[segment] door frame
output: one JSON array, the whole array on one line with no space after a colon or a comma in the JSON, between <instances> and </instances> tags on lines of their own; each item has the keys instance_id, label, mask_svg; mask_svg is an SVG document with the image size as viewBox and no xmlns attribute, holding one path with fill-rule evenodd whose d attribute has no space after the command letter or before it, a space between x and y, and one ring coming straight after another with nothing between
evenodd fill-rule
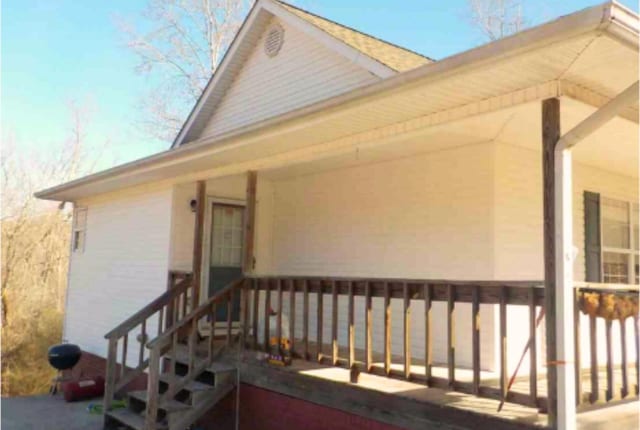
<instances>
[{"instance_id":1,"label":"door frame","mask_svg":"<svg viewBox=\"0 0 640 430\"><path fill-rule=\"evenodd\" d=\"M209 273L210 251L213 215L212 206L215 205L243 208L243 224L246 210L246 201L241 199L223 198L212 196L206 196L206 206L205 210L202 247L203 245L201 266L200 301L202 302L208 299ZM244 229L243 230L242 240L243 254L245 244Z\"/></svg>"}]
</instances>

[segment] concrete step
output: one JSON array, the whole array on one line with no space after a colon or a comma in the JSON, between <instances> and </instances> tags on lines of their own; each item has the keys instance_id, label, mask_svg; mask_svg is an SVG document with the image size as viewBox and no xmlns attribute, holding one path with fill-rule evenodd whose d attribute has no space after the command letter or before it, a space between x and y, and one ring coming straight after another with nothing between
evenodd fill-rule
<instances>
[{"instance_id":1,"label":"concrete step","mask_svg":"<svg viewBox=\"0 0 640 430\"><path fill-rule=\"evenodd\" d=\"M114 409L114 410L106 412L106 416L115 421L123 425L132 430L144 430L144 415L135 413L128 409ZM161 423L157 423L157 430L168 430L168 425Z\"/></svg>"}]
</instances>

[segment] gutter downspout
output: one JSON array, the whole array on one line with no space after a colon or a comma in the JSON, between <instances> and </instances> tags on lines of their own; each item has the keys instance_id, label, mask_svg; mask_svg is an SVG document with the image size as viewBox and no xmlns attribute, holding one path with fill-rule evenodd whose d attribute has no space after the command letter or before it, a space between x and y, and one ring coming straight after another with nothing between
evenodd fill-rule
<instances>
[{"instance_id":1,"label":"gutter downspout","mask_svg":"<svg viewBox=\"0 0 640 430\"><path fill-rule=\"evenodd\" d=\"M575 258L573 246L572 169L572 148L616 116L621 110L638 101L639 82L637 81L562 136L556 143L554 173L555 177L554 198L556 210L554 220L555 225L556 303L556 317L557 385L557 429L562 430L575 429L576 421L575 374L572 364L574 359L574 329L573 323L574 305L574 292L573 263Z\"/></svg>"}]
</instances>

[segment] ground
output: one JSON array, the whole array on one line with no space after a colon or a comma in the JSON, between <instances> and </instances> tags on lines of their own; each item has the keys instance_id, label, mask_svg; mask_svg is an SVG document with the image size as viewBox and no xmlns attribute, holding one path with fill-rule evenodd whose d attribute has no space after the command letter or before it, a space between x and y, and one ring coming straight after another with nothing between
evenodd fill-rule
<instances>
[{"instance_id":1,"label":"ground","mask_svg":"<svg viewBox=\"0 0 640 430\"><path fill-rule=\"evenodd\" d=\"M66 403L60 395L54 397L47 395L38 396L2 398L1 403L1 424L3 430L102 430L102 415L90 414L87 410L88 404L101 404L103 399L71 403ZM638 430L639 417L638 410L639 405L636 400L628 403L579 414L578 421L578 430Z\"/></svg>"},{"instance_id":2,"label":"ground","mask_svg":"<svg viewBox=\"0 0 640 430\"><path fill-rule=\"evenodd\" d=\"M86 407L90 404L102 404L102 398L87 401L67 403L60 394L56 396L45 395L21 397L1 398L1 424L3 430L102 430L102 415L89 413Z\"/></svg>"}]
</instances>

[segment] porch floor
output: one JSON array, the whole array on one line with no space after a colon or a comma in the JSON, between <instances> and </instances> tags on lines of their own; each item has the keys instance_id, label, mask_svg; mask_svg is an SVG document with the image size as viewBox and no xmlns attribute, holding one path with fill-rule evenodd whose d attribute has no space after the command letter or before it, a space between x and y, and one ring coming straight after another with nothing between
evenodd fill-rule
<instances>
[{"instance_id":1,"label":"porch floor","mask_svg":"<svg viewBox=\"0 0 640 430\"><path fill-rule=\"evenodd\" d=\"M350 370L295 358L289 367L268 366L264 361L264 352L247 349L241 353L241 377L243 382L353 413L366 415L404 428L452 428L489 428L496 429L545 428L548 416L534 408L506 402L501 412L496 412L500 401L436 388L429 388L422 384L365 373L360 373L358 384L350 384ZM616 430L636 429L638 420L637 399L622 403L582 412L578 414L578 430L593 430L609 428L611 422L616 422ZM456 369L457 378L471 378L471 372L467 369ZM446 375L446 367L435 367L434 371ZM237 353L226 355L225 360L237 360ZM487 380L495 375L490 372L484 372ZM394 365L400 371L401 365Z\"/></svg>"},{"instance_id":2,"label":"porch floor","mask_svg":"<svg viewBox=\"0 0 640 430\"><path fill-rule=\"evenodd\" d=\"M516 393L529 395L529 366L522 365L510 391ZM500 388L500 377L498 372L483 370L480 374L481 386ZM591 379L590 369L584 367L581 372L581 379L583 395L583 402L587 403L591 389ZM622 368L619 364L613 367L614 399L621 400L621 395ZM546 368L539 368L537 372L537 391L538 397L546 397L547 391ZM606 368L601 366L598 373L599 400L604 401L606 393L607 379ZM472 382L473 378L472 368L455 367L455 380L461 382ZM632 398L636 385L637 375L635 365L630 363L627 367L629 382L628 392ZM391 372L401 376L404 372L403 363L403 357L396 355L392 355L391 362ZM447 379L448 375L448 369L445 364L435 362L432 366L432 376ZM381 352L372 351L373 368L381 372L384 368L384 357ZM425 371L424 360L412 359L411 364L411 374L424 375ZM349 352L346 346L338 346L338 361L346 367L347 359ZM355 362L360 368L364 367L365 350L355 347ZM311 357L317 357L318 348L316 342L310 341L308 349ZM321 349L323 357L330 358L332 345L324 343ZM294 344L299 346L295 349L300 349L303 339L295 339ZM507 378L512 378L510 373ZM382 377L386 381L390 379Z\"/></svg>"}]
</instances>

